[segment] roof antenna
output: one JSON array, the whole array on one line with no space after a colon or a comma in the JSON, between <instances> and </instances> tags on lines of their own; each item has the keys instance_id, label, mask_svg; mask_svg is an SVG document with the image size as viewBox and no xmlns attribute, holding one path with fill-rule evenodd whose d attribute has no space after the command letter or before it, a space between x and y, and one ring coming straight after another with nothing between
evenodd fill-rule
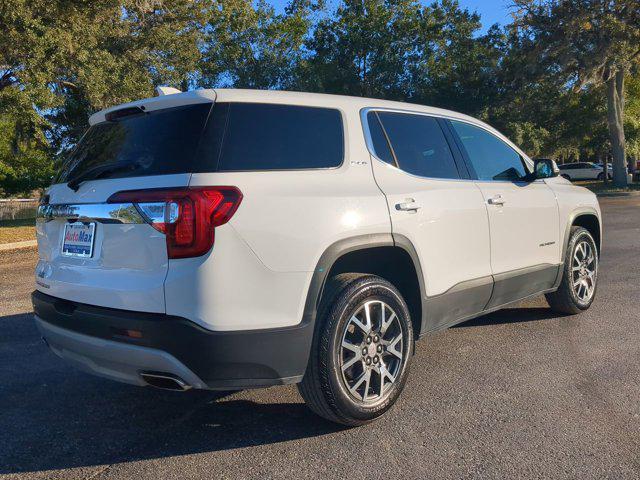
<instances>
[{"instance_id":1,"label":"roof antenna","mask_svg":"<svg viewBox=\"0 0 640 480\"><path fill-rule=\"evenodd\" d=\"M175 88L167 86L157 86L156 89L157 96L171 95L172 94L182 93L181 91Z\"/></svg>"}]
</instances>

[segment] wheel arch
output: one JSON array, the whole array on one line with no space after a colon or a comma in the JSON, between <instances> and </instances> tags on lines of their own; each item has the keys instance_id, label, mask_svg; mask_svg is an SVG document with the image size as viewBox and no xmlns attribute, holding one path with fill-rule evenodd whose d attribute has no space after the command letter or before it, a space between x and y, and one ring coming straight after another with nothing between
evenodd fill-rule
<instances>
[{"instance_id":1,"label":"wheel arch","mask_svg":"<svg viewBox=\"0 0 640 480\"><path fill-rule=\"evenodd\" d=\"M582 211L584 212L574 214L568 227L563 248L563 259L569 240L569 233L572 226L579 226L585 228L593 237L597 247L598 255L600 255L601 249L601 238L602 230L599 217L595 211Z\"/></svg>"},{"instance_id":2,"label":"wheel arch","mask_svg":"<svg viewBox=\"0 0 640 480\"><path fill-rule=\"evenodd\" d=\"M599 214L594 208L582 208L572 213L569 217L565 228L561 256L562 261L564 263L571 234L571 228L574 226L579 226L587 229L594 239L599 257L601 250L602 228ZM563 275L563 269L560 270L553 288L557 288L561 283Z\"/></svg>"},{"instance_id":3,"label":"wheel arch","mask_svg":"<svg viewBox=\"0 0 640 480\"><path fill-rule=\"evenodd\" d=\"M308 289L303 318L304 322L315 322L318 309L327 280L336 274L350 272L375 274L391 282L402 294L409 308L416 337L420 335L423 322L425 290L420 261L412 244L405 236L393 236L389 233L380 233L355 236L335 242L324 251L318 262Z\"/></svg>"}]
</instances>

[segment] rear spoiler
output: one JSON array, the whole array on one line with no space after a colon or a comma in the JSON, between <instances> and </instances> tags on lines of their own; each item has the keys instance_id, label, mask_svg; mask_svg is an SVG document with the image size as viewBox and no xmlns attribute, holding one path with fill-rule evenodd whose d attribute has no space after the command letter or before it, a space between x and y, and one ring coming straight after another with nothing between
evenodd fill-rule
<instances>
[{"instance_id":1,"label":"rear spoiler","mask_svg":"<svg viewBox=\"0 0 640 480\"><path fill-rule=\"evenodd\" d=\"M149 112L156 110L186 105L211 102L215 102L216 98L215 90L209 89L201 89L182 93L178 90L171 87L158 87L158 95L154 97L143 99L128 103L108 108L104 110L97 112L90 116L89 121L90 126L106 121L109 113L120 110L133 109L128 111L130 113L139 113L140 111ZM165 92L160 95L160 89Z\"/></svg>"}]
</instances>

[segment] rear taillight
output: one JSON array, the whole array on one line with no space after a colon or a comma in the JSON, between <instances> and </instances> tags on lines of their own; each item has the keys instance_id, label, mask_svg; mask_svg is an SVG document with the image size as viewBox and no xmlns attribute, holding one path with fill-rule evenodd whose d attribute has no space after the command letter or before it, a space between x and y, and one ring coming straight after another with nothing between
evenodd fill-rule
<instances>
[{"instance_id":1,"label":"rear taillight","mask_svg":"<svg viewBox=\"0 0 640 480\"><path fill-rule=\"evenodd\" d=\"M242 201L242 193L235 187L217 186L215 187L199 187L175 189L155 189L124 191L118 192L109 197L107 203L132 203L151 226L166 235L168 257L174 259L200 256L210 251L214 242L214 228L228 222Z\"/></svg>"}]
</instances>

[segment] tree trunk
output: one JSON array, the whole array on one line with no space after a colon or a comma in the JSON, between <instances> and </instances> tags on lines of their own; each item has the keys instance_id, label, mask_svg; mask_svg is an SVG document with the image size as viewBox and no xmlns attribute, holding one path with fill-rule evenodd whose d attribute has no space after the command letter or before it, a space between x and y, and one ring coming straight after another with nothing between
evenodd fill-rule
<instances>
[{"instance_id":1,"label":"tree trunk","mask_svg":"<svg viewBox=\"0 0 640 480\"><path fill-rule=\"evenodd\" d=\"M608 172L608 167L609 163L608 158L608 154L603 154L605 155L600 154L601 160L602 165L603 163L604 171L604 184L608 184L609 179Z\"/></svg>"},{"instance_id":2,"label":"tree trunk","mask_svg":"<svg viewBox=\"0 0 640 480\"><path fill-rule=\"evenodd\" d=\"M616 187L623 187L627 185L627 167L625 155L624 111L624 72L619 69L613 77L607 83L607 105L608 109L607 114L613 160L613 182Z\"/></svg>"}]
</instances>

